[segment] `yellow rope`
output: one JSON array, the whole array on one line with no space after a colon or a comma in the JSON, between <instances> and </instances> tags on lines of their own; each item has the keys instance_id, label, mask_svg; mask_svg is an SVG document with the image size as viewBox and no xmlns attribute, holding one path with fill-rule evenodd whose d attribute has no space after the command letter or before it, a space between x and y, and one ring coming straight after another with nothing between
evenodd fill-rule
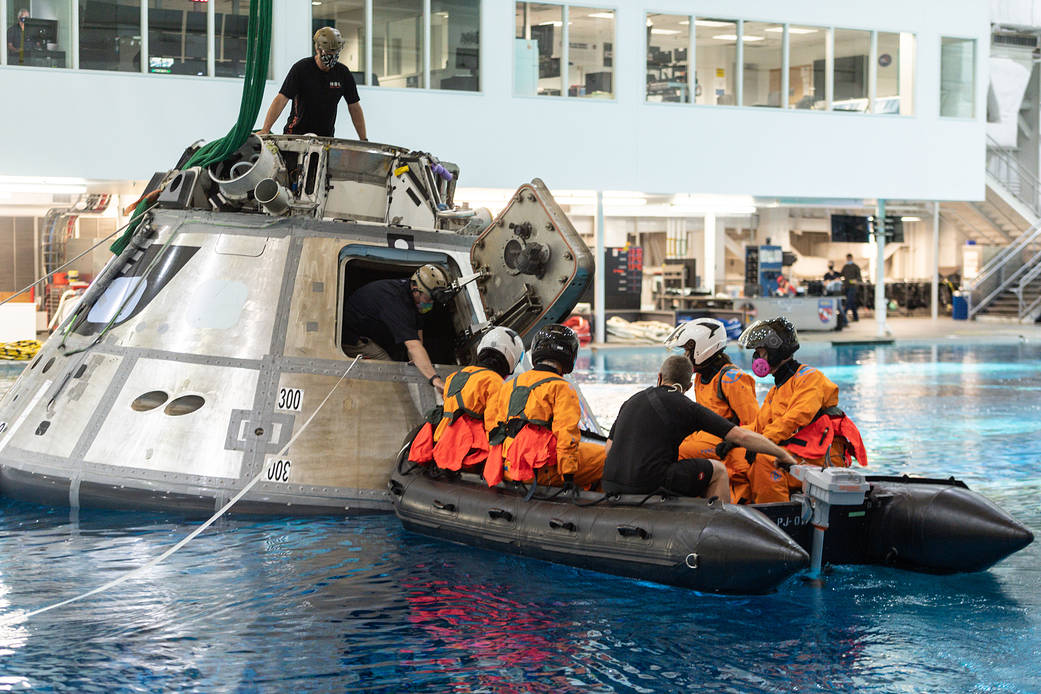
<instances>
[{"instance_id":1,"label":"yellow rope","mask_svg":"<svg viewBox=\"0 0 1041 694\"><path fill-rule=\"evenodd\" d=\"M0 343L0 360L29 360L33 358L42 346L42 343L36 340L23 340L9 343Z\"/></svg>"}]
</instances>

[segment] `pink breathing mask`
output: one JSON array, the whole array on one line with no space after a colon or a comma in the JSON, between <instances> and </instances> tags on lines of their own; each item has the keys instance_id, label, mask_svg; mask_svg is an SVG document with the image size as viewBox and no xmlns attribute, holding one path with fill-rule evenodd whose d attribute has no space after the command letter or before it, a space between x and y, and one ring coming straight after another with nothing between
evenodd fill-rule
<instances>
[{"instance_id":1,"label":"pink breathing mask","mask_svg":"<svg viewBox=\"0 0 1041 694\"><path fill-rule=\"evenodd\" d=\"M752 363L752 372L758 377L765 377L769 375L771 371L771 367L768 361L763 358L755 358Z\"/></svg>"}]
</instances>

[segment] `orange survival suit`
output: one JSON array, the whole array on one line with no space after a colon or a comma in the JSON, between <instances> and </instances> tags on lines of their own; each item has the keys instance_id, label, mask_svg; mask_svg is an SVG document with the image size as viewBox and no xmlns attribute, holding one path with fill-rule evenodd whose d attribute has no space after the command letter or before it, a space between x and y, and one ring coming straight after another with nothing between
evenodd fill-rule
<instances>
[{"instance_id":1,"label":"orange survival suit","mask_svg":"<svg viewBox=\"0 0 1041 694\"><path fill-rule=\"evenodd\" d=\"M773 442L785 447L811 464L848 466L854 456L863 465L867 465L867 457L860 434L853 422L837 409L839 388L818 370L793 360L778 367L774 385L767 394L756 418L753 429ZM758 455L749 468L749 481L753 504L788 500L791 489L801 489L801 484L786 472L775 467L771 456Z\"/></svg>"},{"instance_id":2,"label":"orange survival suit","mask_svg":"<svg viewBox=\"0 0 1041 694\"><path fill-rule=\"evenodd\" d=\"M488 457L489 443L485 420L488 403L496 397L504 379L495 371L481 366L468 366L451 374L446 381L444 391L445 401L439 417L436 410L414 440L408 459L415 463L426 463L432 460L441 468L455 471L477 465Z\"/></svg>"},{"instance_id":3,"label":"orange survival suit","mask_svg":"<svg viewBox=\"0 0 1041 694\"><path fill-rule=\"evenodd\" d=\"M751 428L759 411L753 377L728 361L707 381L703 382L699 373L694 374L695 401L736 425ZM733 448L722 458L728 470L732 503L737 503L742 499L751 500L748 477L749 464L746 460L744 449ZM679 459L696 458L721 459L716 450L722 440L704 431L699 431L686 438L679 448Z\"/></svg>"},{"instance_id":4,"label":"orange survival suit","mask_svg":"<svg viewBox=\"0 0 1041 694\"><path fill-rule=\"evenodd\" d=\"M574 482L580 488L589 489L599 484L605 459L604 446L591 443L582 443L580 430L581 408L578 396L571 384L548 366L539 365L503 384L497 396L489 403L485 416L486 423L495 422L496 427L490 432L491 448L485 467L484 476L490 487L504 479L525 482L536 479L540 485L561 486L564 482L563 475L574 475Z\"/></svg>"}]
</instances>

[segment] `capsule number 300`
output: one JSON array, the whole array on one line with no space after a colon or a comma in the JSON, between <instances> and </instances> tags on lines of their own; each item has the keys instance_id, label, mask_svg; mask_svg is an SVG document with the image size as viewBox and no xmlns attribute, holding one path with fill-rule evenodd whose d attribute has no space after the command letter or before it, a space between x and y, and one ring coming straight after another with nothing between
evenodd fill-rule
<instances>
[{"instance_id":1,"label":"capsule number 300","mask_svg":"<svg viewBox=\"0 0 1041 694\"><path fill-rule=\"evenodd\" d=\"M279 389L277 408L281 410L296 411L300 411L302 403L303 393L303 389L293 388L283 388Z\"/></svg>"},{"instance_id":2,"label":"capsule number 300","mask_svg":"<svg viewBox=\"0 0 1041 694\"><path fill-rule=\"evenodd\" d=\"M275 482L289 482L290 478L291 460L286 460L278 459L269 464L267 471L267 480Z\"/></svg>"}]
</instances>

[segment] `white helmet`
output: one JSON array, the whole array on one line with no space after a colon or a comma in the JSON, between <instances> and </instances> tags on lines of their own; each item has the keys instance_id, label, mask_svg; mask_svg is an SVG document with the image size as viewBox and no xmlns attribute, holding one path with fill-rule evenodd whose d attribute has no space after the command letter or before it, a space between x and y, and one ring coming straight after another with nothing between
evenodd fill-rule
<instances>
[{"instance_id":1,"label":"white helmet","mask_svg":"<svg viewBox=\"0 0 1041 694\"><path fill-rule=\"evenodd\" d=\"M694 366L701 366L727 346L727 336L725 326L720 321L709 318L699 318L681 324L673 331L665 341L666 348L670 350L683 350L690 354Z\"/></svg>"},{"instance_id":2,"label":"white helmet","mask_svg":"<svg viewBox=\"0 0 1041 694\"><path fill-rule=\"evenodd\" d=\"M524 346L520 337L514 330L504 327L495 327L482 337L477 349L478 356L486 349L491 349L503 355L506 360L510 373L512 373L523 356Z\"/></svg>"}]
</instances>

